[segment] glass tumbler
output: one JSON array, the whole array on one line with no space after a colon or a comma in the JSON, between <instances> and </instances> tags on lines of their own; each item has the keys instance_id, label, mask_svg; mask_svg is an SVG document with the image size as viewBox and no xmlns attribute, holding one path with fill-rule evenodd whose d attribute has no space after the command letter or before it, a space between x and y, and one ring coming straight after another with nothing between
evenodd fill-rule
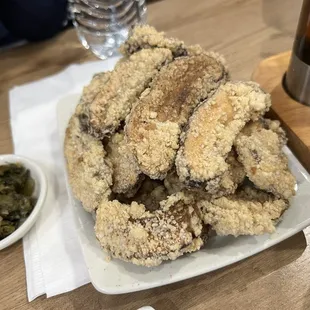
<instances>
[{"instance_id":1,"label":"glass tumbler","mask_svg":"<svg viewBox=\"0 0 310 310\"><path fill-rule=\"evenodd\" d=\"M290 63L286 75L285 82L285 86L289 94L296 100L306 105L310 106L310 0L304 0L303 3L298 25L295 39L294 43Z\"/></svg>"},{"instance_id":2,"label":"glass tumbler","mask_svg":"<svg viewBox=\"0 0 310 310\"><path fill-rule=\"evenodd\" d=\"M146 20L146 9L145 0L69 0L69 7L72 17L73 23L77 31L78 38L84 47L91 50L95 55L101 59L105 59L110 56L117 54L118 48L127 38L130 29L137 23L144 23Z\"/></svg>"}]
</instances>

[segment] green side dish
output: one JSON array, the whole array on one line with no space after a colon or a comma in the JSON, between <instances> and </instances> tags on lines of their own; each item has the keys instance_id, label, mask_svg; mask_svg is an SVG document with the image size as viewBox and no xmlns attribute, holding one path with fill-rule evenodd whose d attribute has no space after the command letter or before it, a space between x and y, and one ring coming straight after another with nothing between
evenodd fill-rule
<instances>
[{"instance_id":1,"label":"green side dish","mask_svg":"<svg viewBox=\"0 0 310 310\"><path fill-rule=\"evenodd\" d=\"M16 230L30 214L36 202L35 198L32 197L35 187L35 183L30 174L30 171L21 164L18 163L14 164L0 165L0 241Z\"/></svg>"}]
</instances>

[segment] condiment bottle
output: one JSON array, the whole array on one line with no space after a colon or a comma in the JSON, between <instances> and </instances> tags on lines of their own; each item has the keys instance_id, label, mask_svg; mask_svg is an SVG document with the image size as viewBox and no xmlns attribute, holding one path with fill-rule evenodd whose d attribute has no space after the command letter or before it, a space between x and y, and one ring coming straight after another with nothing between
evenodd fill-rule
<instances>
[{"instance_id":1,"label":"condiment bottle","mask_svg":"<svg viewBox=\"0 0 310 310\"><path fill-rule=\"evenodd\" d=\"M294 43L290 63L286 74L285 83L286 88L289 94L296 100L306 105L310 106L310 0L304 0L303 3L298 25Z\"/></svg>"}]
</instances>

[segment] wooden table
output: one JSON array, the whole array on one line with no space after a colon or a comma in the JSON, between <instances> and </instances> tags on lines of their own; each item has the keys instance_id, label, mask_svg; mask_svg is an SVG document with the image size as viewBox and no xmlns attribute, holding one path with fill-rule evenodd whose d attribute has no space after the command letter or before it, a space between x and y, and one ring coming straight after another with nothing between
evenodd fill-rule
<instances>
[{"instance_id":1,"label":"wooden table","mask_svg":"<svg viewBox=\"0 0 310 310\"><path fill-rule=\"evenodd\" d=\"M218 271L164 287L120 296L111 296L98 293L90 284L69 293L49 299L41 297L31 303L27 303L25 273L21 242L0 252L0 309L136 309L144 305L151 305L157 309L228 309L283 310L290 309L310 310L310 251L307 245L310 240L310 228L272 248L244 261ZM234 79L249 79L254 68L261 59L291 48L302 0L165 0L155 2L149 5L149 23L173 36L183 39L189 44L200 43L203 47L221 52L228 60ZM94 58L88 51L84 50L77 40L74 30L69 30L48 41L23 47L0 54L0 153L12 153L12 146L9 127L8 104L8 90L14 86L39 79L59 71L71 63L83 62Z\"/></svg>"}]
</instances>

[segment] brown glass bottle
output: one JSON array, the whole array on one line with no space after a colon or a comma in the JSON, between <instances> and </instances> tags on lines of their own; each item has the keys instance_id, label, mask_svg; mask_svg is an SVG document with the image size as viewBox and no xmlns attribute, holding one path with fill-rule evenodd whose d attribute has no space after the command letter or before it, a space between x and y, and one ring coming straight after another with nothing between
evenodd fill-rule
<instances>
[{"instance_id":1,"label":"brown glass bottle","mask_svg":"<svg viewBox=\"0 0 310 310\"><path fill-rule=\"evenodd\" d=\"M291 59L286 76L285 84L288 92L294 99L303 103L310 106L310 0L304 0L302 7L292 53Z\"/></svg>"}]
</instances>

